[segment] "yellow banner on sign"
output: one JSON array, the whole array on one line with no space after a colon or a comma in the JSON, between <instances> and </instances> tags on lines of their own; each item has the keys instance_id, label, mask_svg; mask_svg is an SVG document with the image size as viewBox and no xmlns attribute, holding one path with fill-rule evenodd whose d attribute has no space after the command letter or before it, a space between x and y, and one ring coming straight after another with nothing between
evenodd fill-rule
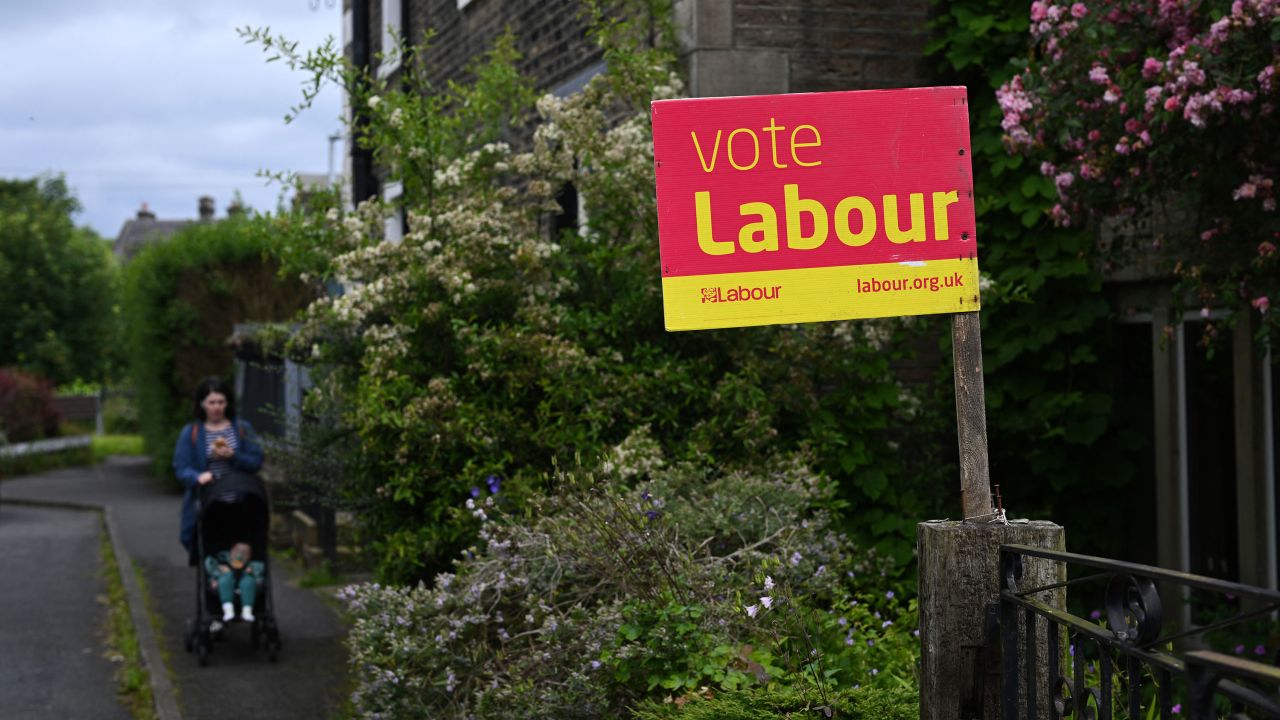
<instances>
[{"instance_id":1,"label":"yellow banner on sign","mask_svg":"<svg viewBox=\"0 0 1280 720\"><path fill-rule=\"evenodd\" d=\"M666 329L670 331L708 329L786 323L801 323L879 317L978 311L980 307L977 258L952 259L671 277L662 278Z\"/></svg>"}]
</instances>

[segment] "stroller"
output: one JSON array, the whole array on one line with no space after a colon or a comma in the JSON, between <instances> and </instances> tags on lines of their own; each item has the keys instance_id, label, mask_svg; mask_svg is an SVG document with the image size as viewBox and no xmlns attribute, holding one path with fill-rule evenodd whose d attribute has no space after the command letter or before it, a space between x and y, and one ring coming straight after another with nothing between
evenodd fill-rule
<instances>
[{"instance_id":1,"label":"stroller","mask_svg":"<svg viewBox=\"0 0 1280 720\"><path fill-rule=\"evenodd\" d=\"M276 662L281 646L281 637L275 620L272 593L272 575L269 564L268 547L270 513L265 489L260 479L253 475L232 472L202 487L198 500L196 532L191 562L196 568L196 617L187 621L185 646L187 651L195 654L201 667L207 665L215 636L221 633L221 619L210 608L220 608L218 593L205 569L204 557L228 550L237 542L247 542L252 550L252 557L263 562L265 572L255 595L253 611L255 617L250 629L252 648L264 646L270 661ZM241 596L237 588L234 601L237 619L240 613Z\"/></svg>"}]
</instances>

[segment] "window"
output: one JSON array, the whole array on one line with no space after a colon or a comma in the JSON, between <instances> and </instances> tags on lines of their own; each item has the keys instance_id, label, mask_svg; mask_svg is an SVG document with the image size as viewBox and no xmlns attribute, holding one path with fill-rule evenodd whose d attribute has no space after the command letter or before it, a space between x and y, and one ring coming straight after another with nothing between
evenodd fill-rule
<instances>
[{"instance_id":1,"label":"window","mask_svg":"<svg viewBox=\"0 0 1280 720\"><path fill-rule=\"evenodd\" d=\"M396 244L402 242L405 230L405 216L403 208L397 202L403 193L403 185L399 182L384 183L383 194L383 200L396 208L393 214L384 221L384 241Z\"/></svg>"},{"instance_id":2,"label":"window","mask_svg":"<svg viewBox=\"0 0 1280 720\"><path fill-rule=\"evenodd\" d=\"M400 68L400 59L398 46L403 30L403 0L381 0L381 46L382 58L378 66L378 77L385 77Z\"/></svg>"}]
</instances>

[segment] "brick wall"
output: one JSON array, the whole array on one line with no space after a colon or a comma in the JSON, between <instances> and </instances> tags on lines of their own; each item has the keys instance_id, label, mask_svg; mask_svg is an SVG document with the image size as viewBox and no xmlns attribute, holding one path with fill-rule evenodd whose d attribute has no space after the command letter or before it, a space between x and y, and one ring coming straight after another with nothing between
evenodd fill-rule
<instances>
[{"instance_id":1,"label":"brick wall","mask_svg":"<svg viewBox=\"0 0 1280 720\"><path fill-rule=\"evenodd\" d=\"M703 96L789 92L810 92L928 85L931 81L930 66L923 58L929 15L929 0L899 0L890 4L879 0L673 0L676 26L692 95ZM600 63L601 53L587 37L579 0L473 0L460 10L456 0L405 0L405 30L411 43L421 42L430 28L436 32L426 59L434 82L468 79L464 68L491 47L493 40L509 26L523 57L521 68L541 90L552 90ZM382 0L353 0L368 3L370 15L370 46L375 54L381 51Z\"/></svg>"},{"instance_id":2,"label":"brick wall","mask_svg":"<svg viewBox=\"0 0 1280 720\"><path fill-rule=\"evenodd\" d=\"M700 96L826 91L930 85L929 65L923 58L923 48L927 42L928 0L902 0L892 3L869 0L675 0L676 22L692 94Z\"/></svg>"},{"instance_id":3,"label":"brick wall","mask_svg":"<svg viewBox=\"0 0 1280 720\"><path fill-rule=\"evenodd\" d=\"M472 0L465 8L459 9L456 0L404 0L408 4L406 32L411 43L422 42L429 29L435 32L426 59L432 81L441 85L447 80L466 81L466 67L492 47L493 41L508 28L513 32L522 58L519 68L542 90L552 90L599 62L602 53L587 36L579 0Z\"/></svg>"}]
</instances>

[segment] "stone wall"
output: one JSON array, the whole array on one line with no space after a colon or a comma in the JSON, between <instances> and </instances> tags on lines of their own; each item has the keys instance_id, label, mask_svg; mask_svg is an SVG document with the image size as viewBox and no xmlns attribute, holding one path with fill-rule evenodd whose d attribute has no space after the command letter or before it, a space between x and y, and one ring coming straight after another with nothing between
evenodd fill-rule
<instances>
[{"instance_id":1,"label":"stone wall","mask_svg":"<svg viewBox=\"0 0 1280 720\"><path fill-rule=\"evenodd\" d=\"M793 92L815 92L931 85L930 67L923 57L929 13L927 0L905 0L893 4L867 0L675 0L676 23L692 95L702 97Z\"/></svg>"},{"instance_id":2,"label":"stone wall","mask_svg":"<svg viewBox=\"0 0 1280 720\"><path fill-rule=\"evenodd\" d=\"M930 65L923 57L929 14L928 0L886 3L869 0L674 0L675 24L692 96L713 96L923 86L931 83ZM521 68L542 91L573 85L600 65L601 53L588 36L580 0L472 0L460 9L457 0L403 0L407 40L417 44L433 31L432 47L425 57L433 82L466 81L466 66L492 46L493 39L510 27L523 58ZM370 13L370 46L375 54L381 52L382 0L366 0Z\"/></svg>"}]
</instances>

